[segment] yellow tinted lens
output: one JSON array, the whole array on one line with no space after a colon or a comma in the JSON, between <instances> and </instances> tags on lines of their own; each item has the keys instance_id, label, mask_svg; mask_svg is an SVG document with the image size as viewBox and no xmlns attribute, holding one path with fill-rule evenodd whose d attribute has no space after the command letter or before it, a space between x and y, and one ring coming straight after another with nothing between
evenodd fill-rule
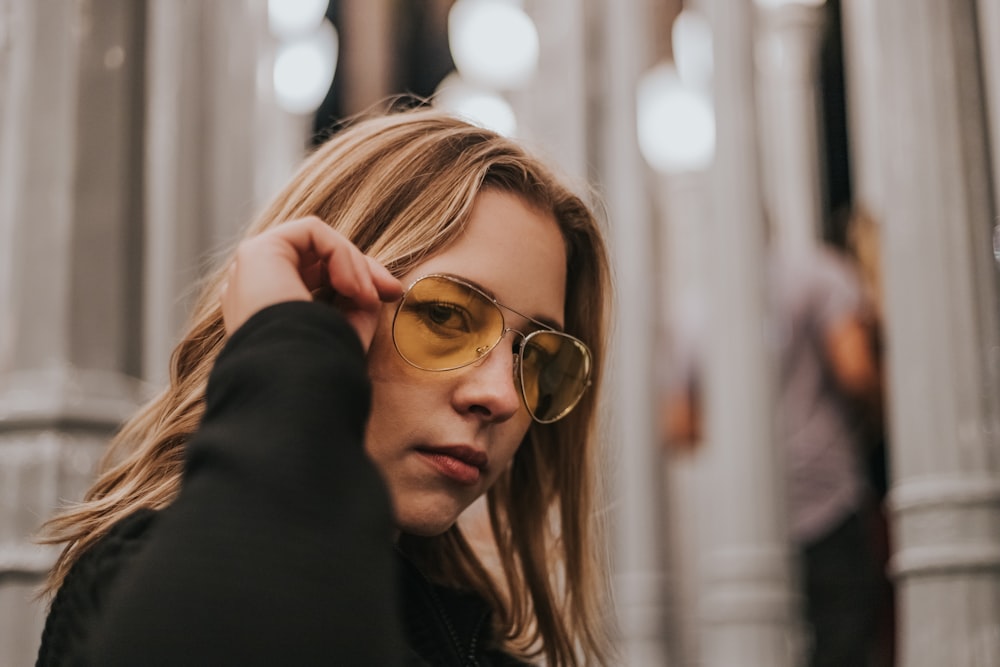
<instances>
[{"instance_id":1,"label":"yellow tinted lens","mask_svg":"<svg viewBox=\"0 0 1000 667\"><path fill-rule=\"evenodd\" d=\"M588 385L591 368L591 359L589 349L578 340L558 332L537 331L526 339L521 354L521 385L526 404L533 417L540 422L555 421L569 412L581 398Z\"/></svg>"},{"instance_id":2,"label":"yellow tinted lens","mask_svg":"<svg viewBox=\"0 0 1000 667\"><path fill-rule=\"evenodd\" d=\"M503 331L503 317L498 307L475 289L445 277L429 276L419 280L411 286L398 307L393 326L393 335L396 347L403 358L413 365L426 370L449 370L472 363L485 354L499 341Z\"/></svg>"}]
</instances>

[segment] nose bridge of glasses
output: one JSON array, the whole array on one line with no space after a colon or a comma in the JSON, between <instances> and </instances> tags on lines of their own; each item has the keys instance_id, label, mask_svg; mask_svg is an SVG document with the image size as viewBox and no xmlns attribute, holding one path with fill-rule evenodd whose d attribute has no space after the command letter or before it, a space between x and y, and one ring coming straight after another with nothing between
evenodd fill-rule
<instances>
[{"instance_id":1,"label":"nose bridge of glasses","mask_svg":"<svg viewBox=\"0 0 1000 667\"><path fill-rule=\"evenodd\" d=\"M521 331L512 327L505 326L502 334L501 339L505 337L508 333L512 333L519 337L522 344L527 337L527 335Z\"/></svg>"},{"instance_id":2,"label":"nose bridge of glasses","mask_svg":"<svg viewBox=\"0 0 1000 667\"><path fill-rule=\"evenodd\" d=\"M502 344L508 333L512 333L519 337L522 344L526 337L525 333L513 328L504 326L500 334L492 345L488 347L481 346L476 348L477 361L481 361L488 356ZM511 349L512 356L516 357L520 348L512 344Z\"/></svg>"}]
</instances>

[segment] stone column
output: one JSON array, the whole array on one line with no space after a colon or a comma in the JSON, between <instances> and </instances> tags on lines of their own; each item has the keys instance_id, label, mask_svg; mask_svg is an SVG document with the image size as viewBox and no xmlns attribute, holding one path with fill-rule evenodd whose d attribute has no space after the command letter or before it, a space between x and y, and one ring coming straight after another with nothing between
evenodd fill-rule
<instances>
[{"instance_id":1,"label":"stone column","mask_svg":"<svg viewBox=\"0 0 1000 667\"><path fill-rule=\"evenodd\" d=\"M889 121L883 109L881 86L885 76L878 16L878 0L841 0L844 47L845 79L851 160L853 202L866 208L878 221L882 220L885 204L885 177L882 173L885 164L882 122Z\"/></svg>"},{"instance_id":2,"label":"stone column","mask_svg":"<svg viewBox=\"0 0 1000 667\"><path fill-rule=\"evenodd\" d=\"M706 5L713 34L715 71L714 92L717 133L715 159L711 175L713 212L708 288L710 298L705 361L705 404L708 476L714 481L705 492L702 520L708 546L702 567L704 579L702 660L705 666L762 665L778 667L793 664L792 591L785 511L783 455L774 438L774 351L765 323L764 225L758 170L757 126L754 86L753 6L750 1L714 0Z\"/></svg>"},{"instance_id":3,"label":"stone column","mask_svg":"<svg viewBox=\"0 0 1000 667\"><path fill-rule=\"evenodd\" d=\"M880 96L884 103L881 121L886 189L883 226L889 380L892 481L889 498L896 541L892 567L896 577L899 603L900 665L907 667L1000 665L1000 421L1000 323L998 319L997 265L992 255L991 233L996 217L991 191L985 95L975 0L883 0L877 3L878 36L883 63Z\"/></svg>"},{"instance_id":4,"label":"stone column","mask_svg":"<svg viewBox=\"0 0 1000 667\"><path fill-rule=\"evenodd\" d=\"M187 306L184 296L212 255L227 244L303 153L306 127L276 112L270 90L270 56L264 0L201 2L190 0L81 0L77 2L0 0L0 665L32 664L43 622L43 607L31 599L56 553L33 545L32 535L60 503L79 499L92 481L98 459L113 431L146 394L144 379L160 385Z\"/></svg>"},{"instance_id":5,"label":"stone column","mask_svg":"<svg viewBox=\"0 0 1000 667\"><path fill-rule=\"evenodd\" d=\"M595 120L600 136L598 167L607 202L615 279L615 324L608 370L607 414L612 469L616 470L612 518L618 619L622 638L622 665L667 665L668 661L664 531L661 457L653 431L654 369L650 361L657 325L657 291L654 278L654 229L650 195L644 185L645 169L638 150L636 126L636 85L640 75L650 64L649 2L630 0L600 4L601 12L593 15L595 28L600 27L603 50L602 116Z\"/></svg>"},{"instance_id":6,"label":"stone column","mask_svg":"<svg viewBox=\"0 0 1000 667\"><path fill-rule=\"evenodd\" d=\"M992 155L993 193L994 208L1000 211L1000 3L990 0L978 0L977 5L983 79L987 104L987 125L989 129L990 145Z\"/></svg>"},{"instance_id":7,"label":"stone column","mask_svg":"<svg viewBox=\"0 0 1000 667\"><path fill-rule=\"evenodd\" d=\"M0 533L0 665L32 665L41 631L43 608L31 598L55 554L31 542L41 522L61 500L81 497L109 434L136 403L141 360L138 307L142 288L142 95L144 3L91 0L84 2L39 2L31 0L7 0L2 5L6 30L0 66L0 112L0 267Z\"/></svg>"},{"instance_id":8,"label":"stone column","mask_svg":"<svg viewBox=\"0 0 1000 667\"><path fill-rule=\"evenodd\" d=\"M759 33L755 50L758 69L757 97L761 115L761 150L764 168L762 173L766 208L775 241L793 248L810 247L821 237L823 197L820 150L819 59L824 11L822 7L791 2L772 8L757 10Z\"/></svg>"},{"instance_id":9,"label":"stone column","mask_svg":"<svg viewBox=\"0 0 1000 667\"><path fill-rule=\"evenodd\" d=\"M584 0L530 0L524 7L536 24L539 35L539 56L538 69L532 82L523 90L511 92L509 96L519 119L519 134L521 139L536 147L545 155L559 164L567 175L582 184L587 180L588 156L587 134L588 108L588 78L586 16Z\"/></svg>"},{"instance_id":10,"label":"stone column","mask_svg":"<svg viewBox=\"0 0 1000 667\"><path fill-rule=\"evenodd\" d=\"M342 49L346 52L338 65L342 86L344 116L365 112L378 104L384 105L390 94L394 93L394 48L398 38L394 31L393 18L394 2L390 0L340 0L339 25Z\"/></svg>"},{"instance_id":11,"label":"stone column","mask_svg":"<svg viewBox=\"0 0 1000 667\"><path fill-rule=\"evenodd\" d=\"M229 248L259 207L281 186L304 155L309 128L306 117L295 117L280 110L274 102L271 74L275 44L267 31L265 0L148 0L148 56L146 89L147 109L145 177L146 205L143 375L156 386L165 381L168 358L180 334L194 293L191 286L212 264L214 257Z\"/></svg>"},{"instance_id":12,"label":"stone column","mask_svg":"<svg viewBox=\"0 0 1000 667\"><path fill-rule=\"evenodd\" d=\"M675 353L679 346L686 347L694 336L703 337L705 324L707 266L711 219L710 179L707 171L685 171L657 175L657 183L660 217L659 258L661 286L661 344L658 349L658 371L666 374L660 378L672 391L680 381L677 364L683 352ZM703 665L701 650L702 621L699 609L704 593L702 565L709 546L705 539L705 524L717 499L711 491L714 483L705 453L714 446L702 437L693 451L665 451L666 484L671 606L671 651L677 667Z\"/></svg>"}]
</instances>

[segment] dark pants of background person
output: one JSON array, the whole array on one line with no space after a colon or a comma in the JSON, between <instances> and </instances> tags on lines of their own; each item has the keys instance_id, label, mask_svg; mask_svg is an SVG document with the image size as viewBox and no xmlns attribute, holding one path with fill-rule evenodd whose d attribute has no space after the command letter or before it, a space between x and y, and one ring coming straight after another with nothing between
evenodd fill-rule
<instances>
[{"instance_id":1,"label":"dark pants of background person","mask_svg":"<svg viewBox=\"0 0 1000 667\"><path fill-rule=\"evenodd\" d=\"M868 667L872 653L882 581L873 553L872 542L867 523L860 514L853 514L828 534L802 549L806 621L811 626L812 640L809 667Z\"/></svg>"}]
</instances>

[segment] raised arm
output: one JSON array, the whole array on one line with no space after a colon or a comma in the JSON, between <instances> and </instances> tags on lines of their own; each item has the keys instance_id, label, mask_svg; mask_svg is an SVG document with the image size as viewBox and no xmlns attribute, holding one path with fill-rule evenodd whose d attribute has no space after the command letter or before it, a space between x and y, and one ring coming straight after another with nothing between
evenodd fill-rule
<instances>
[{"instance_id":1,"label":"raised arm","mask_svg":"<svg viewBox=\"0 0 1000 667\"><path fill-rule=\"evenodd\" d=\"M321 223L311 220L283 225L240 248L222 300L230 338L209 379L203 422L188 447L184 482L177 500L157 516L133 552L124 556L103 610L91 630L86 665L158 665L397 664L402 656L391 540L391 510L382 482L362 449L370 397L364 354L381 302L398 294L398 282ZM339 308L309 301L311 289L327 284L340 295Z\"/></svg>"}]
</instances>

